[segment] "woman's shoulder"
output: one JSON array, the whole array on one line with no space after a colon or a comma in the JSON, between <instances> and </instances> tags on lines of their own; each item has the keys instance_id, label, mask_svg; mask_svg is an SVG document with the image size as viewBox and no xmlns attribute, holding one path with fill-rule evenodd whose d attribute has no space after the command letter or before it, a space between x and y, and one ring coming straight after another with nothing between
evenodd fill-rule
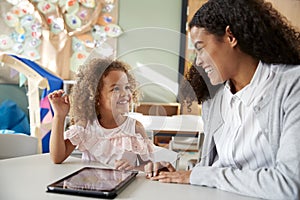
<instances>
[{"instance_id":1,"label":"woman's shoulder","mask_svg":"<svg viewBox=\"0 0 300 200\"><path fill-rule=\"evenodd\" d=\"M224 85L220 85L217 90L212 93L210 98L206 100L202 103L202 105L204 108L205 109L210 107L214 102L219 100L222 96L223 95Z\"/></svg>"},{"instance_id":2,"label":"woman's shoulder","mask_svg":"<svg viewBox=\"0 0 300 200\"><path fill-rule=\"evenodd\" d=\"M300 87L299 81L300 73L300 65L288 65L279 64L275 65L270 65L272 66L272 70L275 72L277 79L278 82L274 84L277 89L278 90L279 90L281 86L284 90L288 87Z\"/></svg>"},{"instance_id":3,"label":"woman's shoulder","mask_svg":"<svg viewBox=\"0 0 300 200\"><path fill-rule=\"evenodd\" d=\"M277 75L287 75L293 77L297 77L298 79L300 72L300 63L299 65L295 65L279 64L271 64L273 65L269 65L272 69Z\"/></svg>"}]
</instances>

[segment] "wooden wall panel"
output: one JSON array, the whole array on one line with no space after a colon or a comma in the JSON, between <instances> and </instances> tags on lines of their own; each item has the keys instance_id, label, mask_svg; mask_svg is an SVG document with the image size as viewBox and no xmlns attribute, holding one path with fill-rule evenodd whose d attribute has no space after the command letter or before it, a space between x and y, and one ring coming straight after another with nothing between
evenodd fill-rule
<instances>
[{"instance_id":1,"label":"wooden wall panel","mask_svg":"<svg viewBox=\"0 0 300 200\"><path fill-rule=\"evenodd\" d=\"M291 22L293 26L296 26L300 31L300 0L267 0L272 3L275 8L280 11L283 15L287 17L287 19Z\"/></svg>"}]
</instances>

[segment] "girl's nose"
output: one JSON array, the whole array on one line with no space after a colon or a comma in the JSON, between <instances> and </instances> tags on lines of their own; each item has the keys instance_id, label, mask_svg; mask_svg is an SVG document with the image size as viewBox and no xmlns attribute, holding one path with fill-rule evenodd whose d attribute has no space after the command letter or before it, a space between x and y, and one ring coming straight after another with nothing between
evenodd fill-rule
<instances>
[{"instance_id":1,"label":"girl's nose","mask_svg":"<svg viewBox=\"0 0 300 200\"><path fill-rule=\"evenodd\" d=\"M127 95L128 93L126 89L124 88L123 87L120 91L120 95L123 97Z\"/></svg>"}]
</instances>

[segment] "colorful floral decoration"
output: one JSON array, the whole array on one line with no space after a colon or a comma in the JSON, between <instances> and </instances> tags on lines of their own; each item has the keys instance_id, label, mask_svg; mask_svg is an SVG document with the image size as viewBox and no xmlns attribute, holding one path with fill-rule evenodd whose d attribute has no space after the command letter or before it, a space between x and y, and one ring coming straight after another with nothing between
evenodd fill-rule
<instances>
[{"instance_id":1,"label":"colorful floral decoration","mask_svg":"<svg viewBox=\"0 0 300 200\"><path fill-rule=\"evenodd\" d=\"M40 55L38 49L41 43L42 29L41 23L34 16L34 7L26 1L17 0L13 1L6 0L9 4L10 2L10 6L3 4L6 2L1 2L1 7L9 8L5 11L2 10L3 16L3 20L6 26L4 30L0 31L0 51L20 55L28 58L34 61L40 59Z\"/></svg>"},{"instance_id":2,"label":"colorful floral decoration","mask_svg":"<svg viewBox=\"0 0 300 200\"><path fill-rule=\"evenodd\" d=\"M5 31L0 31L0 51L7 52L25 57L33 61L37 61L46 67L55 72L64 79L71 79L73 74L89 55L92 50L95 50L104 57L115 57L116 40L114 38L119 37L122 33L122 29L116 24L117 16L117 1L111 0L1 0L0 4L3 15L3 20L5 23ZM69 62L58 61L66 58L70 58ZM59 63L66 63L63 67ZM47 49L51 53L50 57Z\"/></svg>"}]
</instances>

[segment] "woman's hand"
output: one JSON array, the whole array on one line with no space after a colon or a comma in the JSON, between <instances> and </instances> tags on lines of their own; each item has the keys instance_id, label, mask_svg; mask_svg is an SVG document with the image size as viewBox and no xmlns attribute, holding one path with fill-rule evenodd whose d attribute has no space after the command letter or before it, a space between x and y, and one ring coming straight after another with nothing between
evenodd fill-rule
<instances>
[{"instance_id":1,"label":"woman's hand","mask_svg":"<svg viewBox=\"0 0 300 200\"><path fill-rule=\"evenodd\" d=\"M161 182L168 183L174 183L189 184L190 182L190 177L191 171L178 171L170 172L161 171L158 175L151 178L149 179L152 180L157 180Z\"/></svg>"},{"instance_id":2,"label":"woman's hand","mask_svg":"<svg viewBox=\"0 0 300 200\"><path fill-rule=\"evenodd\" d=\"M156 163L151 162L147 163L144 167L144 170L146 174L146 178L149 178L157 176L161 171L175 172L176 170L172 165L172 164L168 162L163 162L164 161L160 162L156 162Z\"/></svg>"},{"instance_id":3,"label":"woman's hand","mask_svg":"<svg viewBox=\"0 0 300 200\"><path fill-rule=\"evenodd\" d=\"M48 98L50 102L55 115L59 116L66 117L68 113L70 108L70 104L68 95L64 95L64 91L62 90L56 90L48 95Z\"/></svg>"}]
</instances>

